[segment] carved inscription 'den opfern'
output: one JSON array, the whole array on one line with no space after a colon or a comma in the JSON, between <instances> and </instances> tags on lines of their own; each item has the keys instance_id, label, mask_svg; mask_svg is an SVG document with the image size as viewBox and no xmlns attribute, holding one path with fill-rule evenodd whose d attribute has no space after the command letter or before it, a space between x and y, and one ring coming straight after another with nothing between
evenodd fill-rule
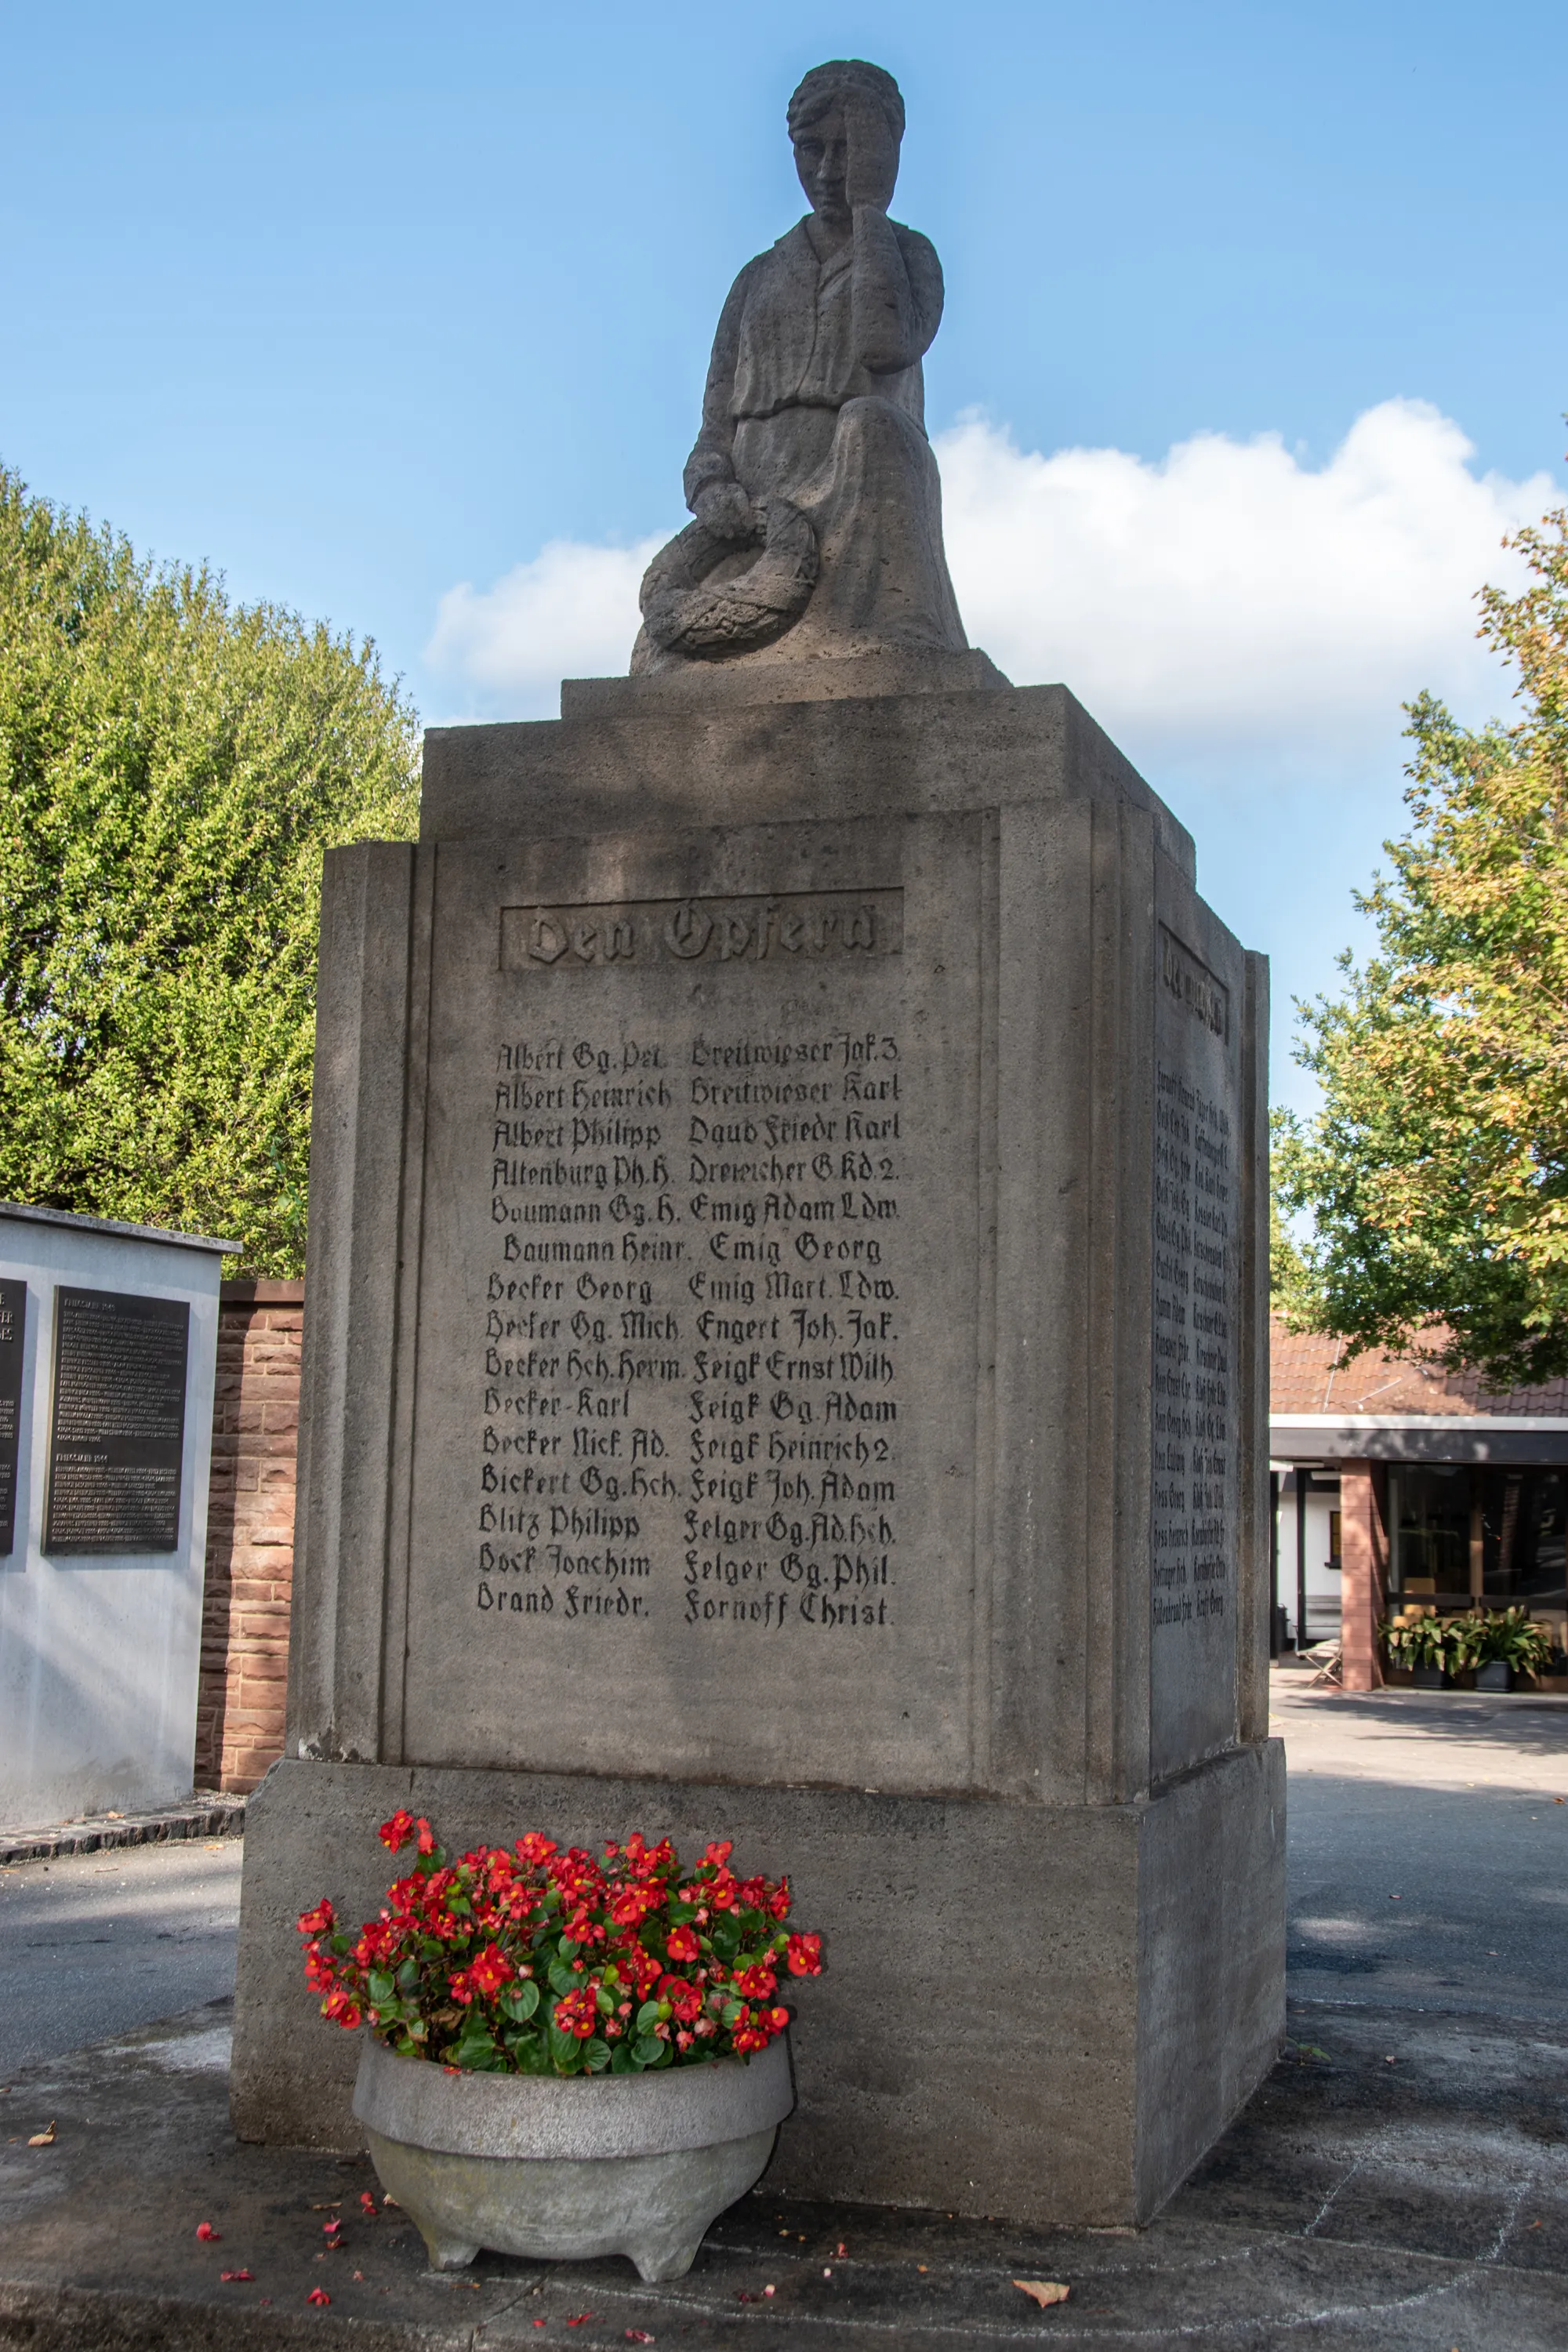
<instances>
[{"instance_id":1,"label":"carved inscription 'den opfern'","mask_svg":"<svg viewBox=\"0 0 1568 2352\"><path fill-rule=\"evenodd\" d=\"M565 907L516 906L501 909L500 962L503 970L579 969L621 965L783 961L900 952L902 943L902 890L889 890L661 900Z\"/></svg>"},{"instance_id":2,"label":"carved inscription 'den opfern'","mask_svg":"<svg viewBox=\"0 0 1568 2352\"><path fill-rule=\"evenodd\" d=\"M1229 1034L1229 994L1226 987L1163 923L1160 928L1161 978L1163 988L1219 1040L1226 1041Z\"/></svg>"}]
</instances>

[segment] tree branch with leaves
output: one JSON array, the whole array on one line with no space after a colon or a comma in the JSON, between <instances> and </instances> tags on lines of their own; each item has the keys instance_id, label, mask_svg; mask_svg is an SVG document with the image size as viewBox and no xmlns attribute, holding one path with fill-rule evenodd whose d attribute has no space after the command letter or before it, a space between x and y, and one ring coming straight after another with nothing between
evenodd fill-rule
<instances>
[{"instance_id":1,"label":"tree branch with leaves","mask_svg":"<svg viewBox=\"0 0 1568 2352\"><path fill-rule=\"evenodd\" d=\"M408 838L417 826L418 724L413 709L381 676L374 651L274 606L235 607L211 572L140 562L125 538L51 506L0 469L0 1196L239 1240L246 1272L283 1276L302 1272L321 873L325 847L368 836Z\"/></svg>"},{"instance_id":2,"label":"tree branch with leaves","mask_svg":"<svg viewBox=\"0 0 1568 2352\"><path fill-rule=\"evenodd\" d=\"M1299 1060L1321 1080L1324 1106L1310 1122L1280 1119L1274 1138L1279 1200L1287 1212L1309 1211L1315 1224L1285 1307L1291 1322L1366 1347L1424 1354L1447 1368L1479 1368L1495 1387L1532 1382L1568 1372L1568 510L1556 510L1512 539L1532 578L1519 595L1484 589L1480 635L1516 667L1520 720L1468 731L1430 695L1407 705L1415 755L1407 766L1410 831L1385 845L1394 869L1356 901L1376 924L1380 951L1359 970L1344 955L1345 992L1306 1007Z\"/></svg>"}]
</instances>

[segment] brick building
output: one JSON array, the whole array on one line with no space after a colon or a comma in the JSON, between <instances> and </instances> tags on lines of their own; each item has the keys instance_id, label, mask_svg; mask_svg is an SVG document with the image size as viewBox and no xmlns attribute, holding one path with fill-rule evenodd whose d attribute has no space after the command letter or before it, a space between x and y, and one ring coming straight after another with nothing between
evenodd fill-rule
<instances>
[{"instance_id":1,"label":"brick building","mask_svg":"<svg viewBox=\"0 0 1568 2352\"><path fill-rule=\"evenodd\" d=\"M248 1791L282 1751L291 1585L303 1284L261 1281L225 1281L221 1293L195 1777L196 1788Z\"/></svg>"},{"instance_id":2,"label":"brick building","mask_svg":"<svg viewBox=\"0 0 1568 2352\"><path fill-rule=\"evenodd\" d=\"M1521 1602L1553 1630L1559 1649L1568 1630L1568 1381L1506 1392L1488 1391L1476 1374L1447 1374L1373 1350L1342 1363L1339 1342L1289 1333L1276 1321L1271 1335L1271 1454L1278 1551L1278 1592L1292 1633L1342 1638L1346 1687L1371 1690L1382 1683L1376 1629L1381 1617L1415 1598L1454 1609Z\"/></svg>"}]
</instances>

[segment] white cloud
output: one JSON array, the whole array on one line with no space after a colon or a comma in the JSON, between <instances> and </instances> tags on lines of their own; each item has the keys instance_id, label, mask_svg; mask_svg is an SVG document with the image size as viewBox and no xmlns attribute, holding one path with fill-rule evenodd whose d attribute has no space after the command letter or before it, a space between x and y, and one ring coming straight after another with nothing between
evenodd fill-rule
<instances>
[{"instance_id":1,"label":"white cloud","mask_svg":"<svg viewBox=\"0 0 1568 2352\"><path fill-rule=\"evenodd\" d=\"M520 564L486 591L463 583L443 594L425 657L431 670L470 707L468 716L525 718L557 716L561 678L625 673L639 620L637 589L647 564L668 534L660 532L626 549L564 541L550 541L534 560Z\"/></svg>"},{"instance_id":2,"label":"white cloud","mask_svg":"<svg viewBox=\"0 0 1568 2352\"><path fill-rule=\"evenodd\" d=\"M1547 475L1519 482L1470 470L1473 449L1458 426L1425 403L1394 399L1365 411L1325 465L1311 468L1270 434L1247 442L1206 433L1177 445L1157 464L1110 448L1026 452L992 423L970 418L940 438L949 556L969 632L1018 683L1063 680L1154 781L1173 769L1213 781L1332 780L1387 770L1405 698L1430 687L1470 715L1504 707L1507 692L1494 662L1476 643L1474 592L1484 580L1513 576L1500 537L1558 498ZM637 625L637 583L663 533L625 550L556 541L487 590L462 583L443 596L426 658L472 716L552 716L561 677L624 673Z\"/></svg>"},{"instance_id":3,"label":"white cloud","mask_svg":"<svg viewBox=\"0 0 1568 2352\"><path fill-rule=\"evenodd\" d=\"M1339 775L1385 763L1403 701L1428 687L1468 711L1501 708L1508 691L1494 659L1476 642L1475 592L1484 580L1515 578L1518 560L1500 554L1501 535L1555 501L1548 475L1521 483L1469 470L1473 448L1458 425L1424 402L1391 400L1364 412L1324 467L1307 467L1272 434L1245 443L1210 433L1177 445L1157 464L1109 448L1026 453L987 421L969 419L940 439L949 557L969 632L1018 683L1063 680L1145 769L1276 776Z\"/></svg>"}]
</instances>

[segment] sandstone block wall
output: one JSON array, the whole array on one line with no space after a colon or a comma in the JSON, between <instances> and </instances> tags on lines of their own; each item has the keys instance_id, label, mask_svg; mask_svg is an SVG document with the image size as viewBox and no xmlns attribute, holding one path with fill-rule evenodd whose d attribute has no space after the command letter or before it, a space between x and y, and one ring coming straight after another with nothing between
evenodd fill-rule
<instances>
[{"instance_id":1,"label":"sandstone block wall","mask_svg":"<svg viewBox=\"0 0 1568 2352\"><path fill-rule=\"evenodd\" d=\"M292 1575L303 1283L236 1280L223 1284L218 1336L195 1780L196 1787L243 1792L251 1790L282 1752Z\"/></svg>"}]
</instances>

